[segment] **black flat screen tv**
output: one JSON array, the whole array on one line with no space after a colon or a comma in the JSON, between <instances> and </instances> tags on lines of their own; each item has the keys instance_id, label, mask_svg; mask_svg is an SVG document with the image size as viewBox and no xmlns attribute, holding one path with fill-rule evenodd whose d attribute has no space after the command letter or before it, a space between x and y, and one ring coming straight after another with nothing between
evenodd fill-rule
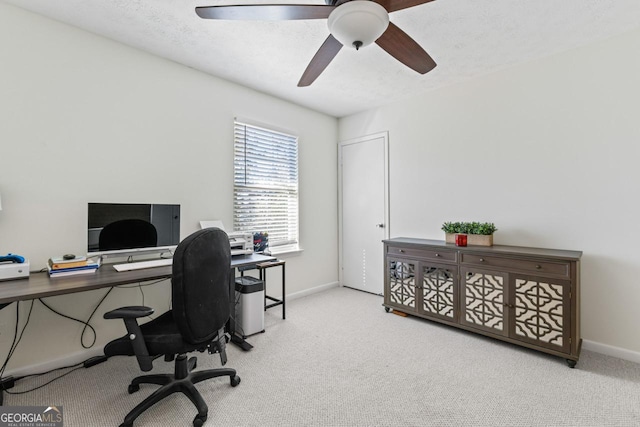
<instances>
[{"instance_id":1,"label":"black flat screen tv","mask_svg":"<svg viewBox=\"0 0 640 427\"><path fill-rule=\"evenodd\" d=\"M135 254L143 252L172 252L180 241L180 205L174 204L144 204L122 203L88 203L87 250L89 256L99 255L104 256L122 256Z\"/></svg>"}]
</instances>

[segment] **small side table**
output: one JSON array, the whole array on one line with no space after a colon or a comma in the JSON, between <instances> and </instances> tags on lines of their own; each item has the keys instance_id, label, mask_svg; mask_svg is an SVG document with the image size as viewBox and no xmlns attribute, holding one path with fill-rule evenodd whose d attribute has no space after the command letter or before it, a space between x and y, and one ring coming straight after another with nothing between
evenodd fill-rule
<instances>
[{"instance_id":1,"label":"small side table","mask_svg":"<svg viewBox=\"0 0 640 427\"><path fill-rule=\"evenodd\" d=\"M286 294L285 291L285 261L281 260L277 260L275 261L268 261L261 263L257 264L260 280L264 281L265 296L264 305L265 311L270 308L277 306L282 305L282 318L286 320L285 307ZM282 295L280 300L271 296L267 295L267 288L266 271L267 269L276 266L282 266ZM267 299L274 302L267 304Z\"/></svg>"}]
</instances>

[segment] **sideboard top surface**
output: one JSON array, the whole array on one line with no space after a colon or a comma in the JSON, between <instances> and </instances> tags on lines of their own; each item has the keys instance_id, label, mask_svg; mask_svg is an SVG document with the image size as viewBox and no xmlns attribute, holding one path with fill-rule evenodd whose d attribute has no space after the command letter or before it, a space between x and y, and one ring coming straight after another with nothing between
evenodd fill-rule
<instances>
[{"instance_id":1,"label":"sideboard top surface","mask_svg":"<svg viewBox=\"0 0 640 427\"><path fill-rule=\"evenodd\" d=\"M514 246L504 245L482 246L472 246L459 247L454 244L439 240L434 240L402 237L398 237L382 241L387 244L397 244L405 246L449 248L453 250L462 250L466 252L478 252L511 255L533 256L568 260L573 261L578 261L582 255L581 251L540 248Z\"/></svg>"}]
</instances>

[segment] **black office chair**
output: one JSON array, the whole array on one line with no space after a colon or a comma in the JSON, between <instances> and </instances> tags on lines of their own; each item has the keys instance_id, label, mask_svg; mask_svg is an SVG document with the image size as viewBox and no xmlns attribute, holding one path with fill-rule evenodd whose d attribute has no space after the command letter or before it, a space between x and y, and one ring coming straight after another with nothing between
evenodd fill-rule
<instances>
[{"instance_id":1,"label":"black office chair","mask_svg":"<svg viewBox=\"0 0 640 427\"><path fill-rule=\"evenodd\" d=\"M98 245L100 251L138 248L155 247L157 244L157 231L154 225L147 221L139 219L126 219L113 222L105 226L100 232Z\"/></svg>"},{"instance_id":2,"label":"black office chair","mask_svg":"<svg viewBox=\"0 0 640 427\"><path fill-rule=\"evenodd\" d=\"M107 357L118 355L135 355L142 371L151 371L154 358L164 355L167 362L175 359L175 374L146 375L134 378L128 388L129 394L138 391L141 383L157 384L162 386L134 408L126 417L121 427L131 427L135 419L154 404L173 393L180 392L186 395L197 408L198 413L193 421L195 427L203 426L208 414L208 406L193 384L207 379L229 375L231 386L236 386L241 382L234 369L223 368L192 372L196 365L196 357L187 358L186 352L209 350L209 353L220 353L222 364L226 363L225 343L227 337L223 330L230 315L229 281L230 277L230 248L227 234L216 227L194 232L179 244L173 258L172 289L172 309L153 320L140 326L136 319L153 314L153 309L141 306L125 307L104 314L105 319L122 318L128 331L126 335L107 344L104 351Z\"/></svg>"}]
</instances>

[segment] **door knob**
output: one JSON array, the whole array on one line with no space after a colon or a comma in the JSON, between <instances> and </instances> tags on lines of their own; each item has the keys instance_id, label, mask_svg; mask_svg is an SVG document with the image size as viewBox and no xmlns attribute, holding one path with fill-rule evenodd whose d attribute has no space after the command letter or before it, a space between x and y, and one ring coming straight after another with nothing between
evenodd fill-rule
<instances>
[{"instance_id":1,"label":"door knob","mask_svg":"<svg viewBox=\"0 0 640 427\"><path fill-rule=\"evenodd\" d=\"M382 223L380 223L375 225L377 226L375 227L380 228L384 228L384 224Z\"/></svg>"}]
</instances>

